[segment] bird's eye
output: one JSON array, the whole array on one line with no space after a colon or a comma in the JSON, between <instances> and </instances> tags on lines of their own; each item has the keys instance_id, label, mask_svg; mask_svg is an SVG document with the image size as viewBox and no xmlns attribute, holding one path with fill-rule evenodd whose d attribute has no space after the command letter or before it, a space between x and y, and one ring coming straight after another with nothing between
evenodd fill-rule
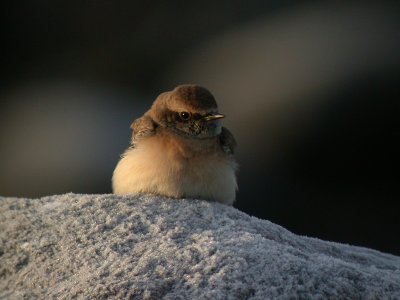
<instances>
[{"instance_id":1,"label":"bird's eye","mask_svg":"<svg viewBox=\"0 0 400 300\"><path fill-rule=\"evenodd\" d=\"M184 112L180 112L179 115L181 119L185 121L189 120L191 115L189 114L191 113L187 112L183 111Z\"/></svg>"}]
</instances>

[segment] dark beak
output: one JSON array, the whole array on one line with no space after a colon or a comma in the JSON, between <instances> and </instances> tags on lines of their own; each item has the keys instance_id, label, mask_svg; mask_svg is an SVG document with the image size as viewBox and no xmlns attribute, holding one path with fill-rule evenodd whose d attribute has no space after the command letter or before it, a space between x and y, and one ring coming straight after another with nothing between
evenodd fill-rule
<instances>
[{"instance_id":1,"label":"dark beak","mask_svg":"<svg viewBox=\"0 0 400 300\"><path fill-rule=\"evenodd\" d=\"M221 114L212 114L214 115L209 115L204 117L203 119L206 121L211 121L219 119L226 117L225 116Z\"/></svg>"}]
</instances>

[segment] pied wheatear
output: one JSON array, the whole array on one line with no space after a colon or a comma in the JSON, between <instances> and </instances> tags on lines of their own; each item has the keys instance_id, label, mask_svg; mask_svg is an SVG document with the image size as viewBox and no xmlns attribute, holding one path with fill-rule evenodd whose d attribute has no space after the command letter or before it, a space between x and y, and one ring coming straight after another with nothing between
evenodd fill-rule
<instances>
[{"instance_id":1,"label":"pied wheatear","mask_svg":"<svg viewBox=\"0 0 400 300\"><path fill-rule=\"evenodd\" d=\"M225 117L218 112L216 102L212 94L206 88L196 85L189 84L177 86L174 90L160 94L146 113L132 123L131 127L133 131L131 145L122 156L114 171L112 180L113 192L120 195L146 193L156 194L176 198L188 198L210 200L232 205L234 201L237 188L236 173L237 166L233 154L236 143L234 138L230 131L221 125L221 119Z\"/></svg>"}]
</instances>

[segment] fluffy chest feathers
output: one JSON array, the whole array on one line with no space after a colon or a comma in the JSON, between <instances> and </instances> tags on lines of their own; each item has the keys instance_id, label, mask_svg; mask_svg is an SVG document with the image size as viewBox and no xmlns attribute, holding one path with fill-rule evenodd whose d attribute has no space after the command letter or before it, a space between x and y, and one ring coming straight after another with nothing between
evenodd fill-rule
<instances>
[{"instance_id":1,"label":"fluffy chest feathers","mask_svg":"<svg viewBox=\"0 0 400 300\"><path fill-rule=\"evenodd\" d=\"M141 140L135 148L127 150L115 169L113 177L113 188L115 193L120 194L151 193L159 194L177 198L183 197L210 200L231 204L234 202L237 187L235 173L236 165L231 156L223 152L217 138L207 139L187 139L168 133L163 134Z\"/></svg>"}]
</instances>

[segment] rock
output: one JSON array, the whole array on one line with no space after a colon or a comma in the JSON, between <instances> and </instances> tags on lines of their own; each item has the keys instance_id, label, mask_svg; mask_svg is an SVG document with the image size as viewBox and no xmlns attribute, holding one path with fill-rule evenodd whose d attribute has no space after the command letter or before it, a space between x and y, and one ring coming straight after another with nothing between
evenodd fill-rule
<instances>
[{"instance_id":1,"label":"rock","mask_svg":"<svg viewBox=\"0 0 400 300\"><path fill-rule=\"evenodd\" d=\"M132 196L64 194L37 199L0 198L0 299L40 298L77 299L286 299L391 299L400 298L400 257L364 248L340 244L296 235L268 221L257 219L226 205L197 200L171 199L150 195Z\"/></svg>"}]
</instances>

